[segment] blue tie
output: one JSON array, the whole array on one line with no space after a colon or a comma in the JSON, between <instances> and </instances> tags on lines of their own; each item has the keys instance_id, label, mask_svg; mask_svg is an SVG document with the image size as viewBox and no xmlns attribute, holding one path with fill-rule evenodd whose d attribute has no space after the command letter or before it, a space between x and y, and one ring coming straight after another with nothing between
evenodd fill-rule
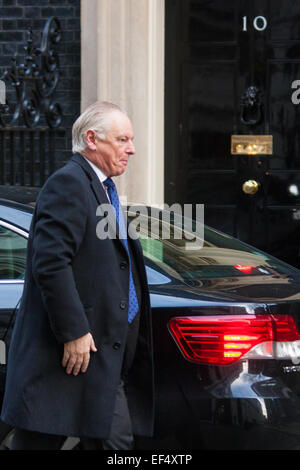
<instances>
[{"instance_id":1,"label":"blue tie","mask_svg":"<svg viewBox=\"0 0 300 470\"><path fill-rule=\"evenodd\" d=\"M108 193L112 204L115 210L116 215L116 219L119 227L119 233L125 245L128 254L129 260L129 294L128 317L128 322L131 323L136 315L139 309L138 301L132 275L130 256L128 245L127 236L127 231L125 225L123 214L120 204L116 187L114 183L111 178L107 178L104 182L104 184L107 188Z\"/></svg>"}]
</instances>

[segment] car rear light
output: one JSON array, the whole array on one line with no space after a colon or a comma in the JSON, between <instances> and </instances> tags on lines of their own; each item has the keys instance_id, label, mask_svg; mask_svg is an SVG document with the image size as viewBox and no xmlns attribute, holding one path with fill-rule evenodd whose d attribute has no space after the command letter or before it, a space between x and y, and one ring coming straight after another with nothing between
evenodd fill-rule
<instances>
[{"instance_id":1,"label":"car rear light","mask_svg":"<svg viewBox=\"0 0 300 470\"><path fill-rule=\"evenodd\" d=\"M226 316L200 316L172 318L169 322L169 329L176 343L185 357L190 361L204 364L227 365L243 358L256 358L264 359L269 358L291 359L300 362L300 338L298 330L293 318L288 315L230 315Z\"/></svg>"}]
</instances>

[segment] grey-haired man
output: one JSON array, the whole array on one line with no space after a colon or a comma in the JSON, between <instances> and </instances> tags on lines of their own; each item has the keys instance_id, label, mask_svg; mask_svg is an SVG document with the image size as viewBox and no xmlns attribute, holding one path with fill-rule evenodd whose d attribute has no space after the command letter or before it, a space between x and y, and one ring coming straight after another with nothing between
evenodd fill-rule
<instances>
[{"instance_id":1,"label":"grey-haired man","mask_svg":"<svg viewBox=\"0 0 300 470\"><path fill-rule=\"evenodd\" d=\"M30 232L24 292L14 328L9 354L6 387L1 419L16 428L12 449L59 449L67 435L80 437L84 448L132 449L134 435L151 436L153 427L153 375L150 306L147 282L141 247L138 240L130 239L121 213L117 215L118 197L112 178L123 174L131 156L135 153L132 124L126 113L111 103L97 102L89 107L75 122L73 128L73 158L62 168L49 177L38 198ZM100 238L96 236L97 209L100 204L111 204L116 211L117 223L117 234L115 238Z\"/></svg>"}]
</instances>

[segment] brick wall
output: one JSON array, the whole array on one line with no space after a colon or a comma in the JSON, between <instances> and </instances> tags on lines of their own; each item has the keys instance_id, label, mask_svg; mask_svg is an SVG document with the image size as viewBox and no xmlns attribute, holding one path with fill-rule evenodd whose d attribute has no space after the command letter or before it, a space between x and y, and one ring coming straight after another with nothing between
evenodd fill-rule
<instances>
[{"instance_id":1,"label":"brick wall","mask_svg":"<svg viewBox=\"0 0 300 470\"><path fill-rule=\"evenodd\" d=\"M62 128L67 129L64 133L59 131L55 143L55 168L61 166L71 155L71 127L75 118L80 114L80 0L0 0L0 74L10 65L13 54L17 53L20 59L24 59L24 47L26 43L28 27L32 29L34 45L40 46L43 29L48 18L55 15L60 21L62 32L62 39L56 49L59 56L60 68L60 78L57 86L53 94L54 101L61 104L63 115ZM12 100L14 94L12 85L7 84L7 91Z\"/></svg>"}]
</instances>

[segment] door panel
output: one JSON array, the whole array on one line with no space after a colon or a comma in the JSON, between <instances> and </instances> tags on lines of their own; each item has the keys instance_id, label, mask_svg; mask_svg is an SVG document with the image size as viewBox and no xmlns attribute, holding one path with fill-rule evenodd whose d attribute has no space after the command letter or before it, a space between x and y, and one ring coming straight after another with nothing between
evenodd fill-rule
<instances>
[{"instance_id":1,"label":"door panel","mask_svg":"<svg viewBox=\"0 0 300 470\"><path fill-rule=\"evenodd\" d=\"M219 41L226 42L235 40L235 15L231 13L235 10L235 1L224 2L224 0L217 0L213 2L204 0L189 2L189 42L194 43L198 41L212 42Z\"/></svg>"},{"instance_id":2,"label":"door panel","mask_svg":"<svg viewBox=\"0 0 300 470\"><path fill-rule=\"evenodd\" d=\"M270 23L273 26L270 30L270 38L273 40L300 40L300 17L299 2L295 0L276 1L272 0L270 3L271 7L269 11Z\"/></svg>"},{"instance_id":3,"label":"door panel","mask_svg":"<svg viewBox=\"0 0 300 470\"><path fill-rule=\"evenodd\" d=\"M193 168L210 169L234 169L234 160L229 157L228 152L230 148L230 143L229 136L232 134L235 99L234 88L234 64L221 62L219 63L206 63L199 65L191 64L189 72L189 101L188 124L190 145L189 152L189 165L190 169L189 174L192 174Z\"/></svg>"},{"instance_id":4,"label":"door panel","mask_svg":"<svg viewBox=\"0 0 300 470\"><path fill-rule=\"evenodd\" d=\"M298 244L300 237L300 144L299 133L300 105L295 104L291 97L298 90L292 87L293 82L300 79L300 3L292 0L255 0L251 2L244 0L234 0L227 2L220 0L168 0L166 4L166 174L166 202L205 204L205 222L242 239L300 268L300 256ZM231 155L231 135L273 135L273 153L269 155ZM257 192L253 194L245 193L244 182L255 180Z\"/></svg>"},{"instance_id":5,"label":"door panel","mask_svg":"<svg viewBox=\"0 0 300 470\"><path fill-rule=\"evenodd\" d=\"M20 301L23 290L26 261L27 240L25 232L0 219L0 397L4 389L5 378L8 347L10 341L16 310Z\"/></svg>"}]
</instances>

